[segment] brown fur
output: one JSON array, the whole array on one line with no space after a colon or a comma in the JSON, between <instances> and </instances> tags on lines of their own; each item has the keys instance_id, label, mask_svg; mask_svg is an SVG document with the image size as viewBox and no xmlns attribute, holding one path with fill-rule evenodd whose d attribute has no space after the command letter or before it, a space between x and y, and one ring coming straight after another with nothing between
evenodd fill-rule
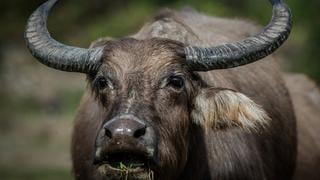
<instances>
[{"instance_id":1,"label":"brown fur","mask_svg":"<svg viewBox=\"0 0 320 180\"><path fill-rule=\"evenodd\" d=\"M159 16L155 22L146 25L132 38L128 38L117 41L101 41L93 46L105 46L104 62L97 73L88 75L90 85L82 101L75 123L72 146L72 153L74 172L77 179L103 179L97 171L97 166L92 165L92 156L94 152L94 141L103 124L116 115L129 112L143 118L156 129L158 135L157 154L159 165L155 170L155 179L288 179L292 177L295 165L296 149L296 127L294 113L288 92L283 82L280 72L271 57L249 65L232 69L200 73L190 72L184 62L183 50L184 44L191 44L207 46L240 39L249 34L253 33L256 28L248 23L241 21L234 21L208 17L192 12L173 12ZM269 121L268 126L264 128L259 127L253 131L245 131L241 128L212 129L205 133L203 126L199 126L191 116L196 107L196 98L209 88L213 91L219 89L229 89L248 99L245 103L253 104L266 114L259 121ZM167 85L168 77L173 75L182 76L185 80L185 87L181 89L175 89ZM96 82L100 76L110 79L110 84L105 91L97 90ZM229 117L236 117L243 107L237 111L233 109ZM202 111L203 117L210 117L208 111ZM203 119L207 123L213 119ZM217 95L212 91L211 96ZM242 112L248 114L256 112ZM230 119L237 121L237 117ZM251 121L257 123L257 119Z\"/></svg>"},{"instance_id":2,"label":"brown fur","mask_svg":"<svg viewBox=\"0 0 320 180\"><path fill-rule=\"evenodd\" d=\"M318 136L320 129L320 91L316 84L312 80L301 74L285 74L285 80L286 84L290 91L291 96L293 101L295 111L297 118L298 144L297 166L294 179L299 180L307 179L310 180L315 180L319 179L320 161L320 140Z\"/></svg>"}]
</instances>

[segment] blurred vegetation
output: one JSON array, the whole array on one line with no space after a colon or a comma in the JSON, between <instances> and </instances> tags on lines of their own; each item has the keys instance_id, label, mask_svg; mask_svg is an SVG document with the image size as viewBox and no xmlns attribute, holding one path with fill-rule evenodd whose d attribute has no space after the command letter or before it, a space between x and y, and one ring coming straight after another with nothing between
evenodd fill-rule
<instances>
[{"instance_id":1,"label":"blurred vegetation","mask_svg":"<svg viewBox=\"0 0 320 180\"><path fill-rule=\"evenodd\" d=\"M59 72L48 68L35 61L25 47L23 37L24 27L28 17L44 0L0 0L0 82L2 86L0 90L0 179L71 179L70 171L69 142L73 118L82 93L85 88L84 76L80 74ZM197 10L206 14L224 17L249 19L257 22L263 26L268 23L271 13L271 7L267 0L137 0L133 1L125 0L60 0L50 15L49 20L49 29L54 38L67 44L85 47L89 46L90 42L100 37L108 36L116 38L133 34L162 7L167 7L175 9L179 9L186 5L192 6ZM320 46L320 14L318 10L320 6L320 0L285 0L293 10L294 20L294 28L291 37L278 54L284 61L284 68L289 71L305 73L320 83L320 62L319 58Z\"/></svg>"}]
</instances>

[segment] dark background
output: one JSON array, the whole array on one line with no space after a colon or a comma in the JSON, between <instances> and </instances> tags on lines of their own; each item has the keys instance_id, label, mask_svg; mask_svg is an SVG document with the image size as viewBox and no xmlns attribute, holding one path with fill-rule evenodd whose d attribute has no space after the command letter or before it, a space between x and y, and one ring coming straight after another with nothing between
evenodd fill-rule
<instances>
[{"instance_id":1,"label":"dark background","mask_svg":"<svg viewBox=\"0 0 320 180\"><path fill-rule=\"evenodd\" d=\"M24 27L28 17L44 0L1 0L0 5L0 133L0 179L71 179L69 149L72 121L85 86L85 76L81 74L61 72L46 67L37 62L29 53L25 47L23 37ZM51 13L49 20L49 30L54 38L66 44L84 47L88 47L91 41L103 36L120 37L134 33L162 7L167 7L178 9L189 4L197 10L206 14L223 17L247 19L262 26L267 24L271 15L271 7L267 0L147 0L137 0L133 1L125 0L60 0ZM320 52L320 0L285 0L293 10L294 20L294 27L291 37L283 47L276 53L280 63L285 71L304 73L319 83L320 79L320 61L318 53Z\"/></svg>"}]
</instances>

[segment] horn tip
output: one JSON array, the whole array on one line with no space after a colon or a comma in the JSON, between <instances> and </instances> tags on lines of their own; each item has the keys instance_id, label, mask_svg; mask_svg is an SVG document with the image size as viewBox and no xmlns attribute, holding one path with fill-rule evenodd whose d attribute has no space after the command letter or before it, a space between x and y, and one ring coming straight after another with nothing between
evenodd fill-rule
<instances>
[{"instance_id":1,"label":"horn tip","mask_svg":"<svg viewBox=\"0 0 320 180\"><path fill-rule=\"evenodd\" d=\"M49 9L54 5L56 4L58 0L49 0L43 4Z\"/></svg>"},{"instance_id":2,"label":"horn tip","mask_svg":"<svg viewBox=\"0 0 320 180\"><path fill-rule=\"evenodd\" d=\"M269 0L272 5L283 4L283 0Z\"/></svg>"}]
</instances>

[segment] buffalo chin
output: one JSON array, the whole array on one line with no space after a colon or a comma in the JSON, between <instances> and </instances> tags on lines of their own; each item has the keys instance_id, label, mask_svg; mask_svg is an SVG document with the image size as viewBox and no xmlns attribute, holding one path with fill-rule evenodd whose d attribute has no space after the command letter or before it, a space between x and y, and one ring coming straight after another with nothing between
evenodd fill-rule
<instances>
[{"instance_id":1,"label":"buffalo chin","mask_svg":"<svg viewBox=\"0 0 320 180\"><path fill-rule=\"evenodd\" d=\"M103 164L98 167L98 171L105 179L120 180L126 179L131 180L153 180L153 171L150 169L146 167L140 167L124 169L116 168L112 166L109 164Z\"/></svg>"},{"instance_id":2,"label":"buffalo chin","mask_svg":"<svg viewBox=\"0 0 320 180\"><path fill-rule=\"evenodd\" d=\"M109 154L105 160L98 168L99 173L107 179L116 179L114 180L121 179L130 179L149 180L153 179L153 172L150 167L150 161L144 156L139 154L123 153L119 152L121 153L115 153Z\"/></svg>"}]
</instances>

